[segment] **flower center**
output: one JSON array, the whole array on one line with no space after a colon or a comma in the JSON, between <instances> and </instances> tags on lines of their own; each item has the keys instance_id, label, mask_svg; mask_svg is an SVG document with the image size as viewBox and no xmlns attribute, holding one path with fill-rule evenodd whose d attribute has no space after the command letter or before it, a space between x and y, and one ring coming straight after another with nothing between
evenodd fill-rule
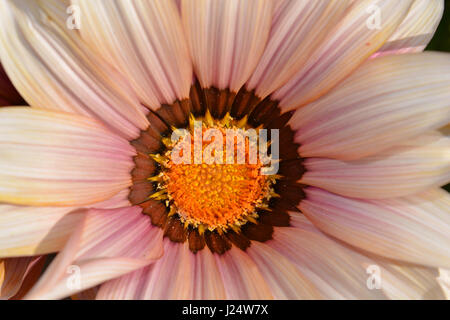
<instances>
[{"instance_id":1,"label":"flower center","mask_svg":"<svg viewBox=\"0 0 450 320\"><path fill-rule=\"evenodd\" d=\"M185 131L183 136L176 141L165 139L167 150L163 155L159 154L151 156L161 165L161 171L157 177L149 178L158 183L157 190L151 197L161 200L166 200L166 205L170 207L170 215L177 214L186 227L190 226L198 229L201 234L206 230L224 232L231 228L236 231L248 221L256 223L258 216L256 209L267 208L270 198L275 195L271 186L275 182L276 176L264 174L264 165L259 157L257 140L258 136L252 136L242 128L242 123L235 122L228 116L219 122L211 119L203 119L199 121L192 119L190 129ZM256 134L255 129L251 133Z\"/></svg>"}]
</instances>

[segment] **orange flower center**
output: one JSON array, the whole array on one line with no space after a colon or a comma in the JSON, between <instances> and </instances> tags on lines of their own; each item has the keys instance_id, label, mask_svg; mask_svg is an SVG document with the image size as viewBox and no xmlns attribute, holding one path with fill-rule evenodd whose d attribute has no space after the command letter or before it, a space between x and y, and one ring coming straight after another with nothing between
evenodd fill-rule
<instances>
[{"instance_id":1,"label":"orange flower center","mask_svg":"<svg viewBox=\"0 0 450 320\"><path fill-rule=\"evenodd\" d=\"M262 203L269 193L268 176L261 174L262 164L258 160L256 164L250 164L249 157L250 150L248 137L238 130L233 141L234 155L232 161L227 160L226 130L222 127L212 127L223 136L219 148L205 152L215 140L214 136L206 142L202 139L202 162L195 164L194 139L195 134L191 136L191 164L174 163L171 156L168 157L166 176L166 188L169 197L173 202L181 219L186 223L196 226L201 225L209 229L225 229L231 225L239 226L247 221L250 215L254 213L256 206ZM238 155L241 151L245 160L243 164L238 164ZM209 128L204 126L201 131L203 138ZM221 163L213 163L214 156L219 156Z\"/></svg>"},{"instance_id":2,"label":"orange flower center","mask_svg":"<svg viewBox=\"0 0 450 320\"><path fill-rule=\"evenodd\" d=\"M230 118L224 118L221 123L208 121L196 127L192 124L188 133L172 141L165 137L163 142L168 148L164 155L158 154L152 156L154 160L161 164L161 174L148 179L157 183L157 190L151 197L155 199L164 200L170 209L169 215L177 214L186 227L198 228L201 234L207 229L211 231L226 232L229 228L238 231L243 224L249 222L257 223L257 209L263 209L268 210L268 203L271 197L276 195L271 187L277 178L277 175L264 175L264 166L261 162L258 151L258 138L254 130L253 136Z\"/></svg>"},{"instance_id":3,"label":"orange flower center","mask_svg":"<svg viewBox=\"0 0 450 320\"><path fill-rule=\"evenodd\" d=\"M266 176L260 174L260 165L240 164L180 164L171 166L167 173L168 180L167 187L168 193L177 208L182 219L195 225L202 224L211 228L224 227L231 224L237 224L253 211L256 205L266 194Z\"/></svg>"}]
</instances>

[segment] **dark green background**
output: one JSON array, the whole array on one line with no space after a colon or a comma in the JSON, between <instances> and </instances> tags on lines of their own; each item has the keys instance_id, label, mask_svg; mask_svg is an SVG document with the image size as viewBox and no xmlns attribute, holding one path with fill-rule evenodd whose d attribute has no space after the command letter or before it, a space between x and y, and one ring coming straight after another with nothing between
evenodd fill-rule
<instances>
[{"instance_id":1,"label":"dark green background","mask_svg":"<svg viewBox=\"0 0 450 320\"><path fill-rule=\"evenodd\" d=\"M441 51L445 51L450 52L450 0L445 0L445 9L444 14L438 29L434 37L428 46L427 50Z\"/></svg>"},{"instance_id":2,"label":"dark green background","mask_svg":"<svg viewBox=\"0 0 450 320\"><path fill-rule=\"evenodd\" d=\"M445 9L443 17L434 37L428 46L426 50L443 51L450 52L450 0L445 0ZM450 184L447 184L444 188L450 193Z\"/></svg>"}]
</instances>

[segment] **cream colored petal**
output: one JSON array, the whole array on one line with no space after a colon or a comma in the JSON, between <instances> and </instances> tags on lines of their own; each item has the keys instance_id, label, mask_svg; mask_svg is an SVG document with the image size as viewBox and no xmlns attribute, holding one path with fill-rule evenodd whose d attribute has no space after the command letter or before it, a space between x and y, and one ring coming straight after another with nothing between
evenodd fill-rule
<instances>
[{"instance_id":1,"label":"cream colored petal","mask_svg":"<svg viewBox=\"0 0 450 320\"><path fill-rule=\"evenodd\" d=\"M439 274L438 281L441 286L441 290L442 289L447 300L450 300L450 272L449 270L440 268L439 270Z\"/></svg>"},{"instance_id":2,"label":"cream colored petal","mask_svg":"<svg viewBox=\"0 0 450 320\"><path fill-rule=\"evenodd\" d=\"M194 289L192 298L200 300L211 299L225 299L226 295L223 282L217 265L215 259L215 255L209 250L206 248L194 254L192 254L193 258L194 267L192 280Z\"/></svg>"},{"instance_id":3,"label":"cream colored petal","mask_svg":"<svg viewBox=\"0 0 450 320\"><path fill-rule=\"evenodd\" d=\"M442 189L434 189L418 194L407 197L388 200L359 200L343 197L315 188L305 188L306 197L298 206L306 216L318 227L325 232L356 247L385 257L433 267L450 267L450 217L448 210L450 203L450 195Z\"/></svg>"},{"instance_id":4,"label":"cream colored petal","mask_svg":"<svg viewBox=\"0 0 450 320\"><path fill-rule=\"evenodd\" d=\"M274 297L271 292L270 287L263 275L259 270L255 262L243 251L233 246L231 249L224 254L215 256L219 271L222 277L227 299L239 300L256 299L273 299Z\"/></svg>"},{"instance_id":5,"label":"cream colored petal","mask_svg":"<svg viewBox=\"0 0 450 320\"><path fill-rule=\"evenodd\" d=\"M130 172L133 166L133 156L135 152L128 142L110 132L92 119L69 114L22 107L0 108L0 201L17 204L51 206L66 206L85 205L106 200L128 187L131 182Z\"/></svg>"},{"instance_id":6,"label":"cream colored petal","mask_svg":"<svg viewBox=\"0 0 450 320\"><path fill-rule=\"evenodd\" d=\"M443 295L436 280L438 270L389 260L375 255L359 252L355 248L336 241L322 233L315 227L302 215L291 211L291 225L295 228L276 228L273 241L268 244L296 264L313 282L322 293L322 298L333 299L442 299ZM372 275L378 275L380 281L377 283L372 280Z\"/></svg>"},{"instance_id":7,"label":"cream colored petal","mask_svg":"<svg viewBox=\"0 0 450 320\"><path fill-rule=\"evenodd\" d=\"M186 42L184 36L178 10L173 1L117 0L106 1L102 0L77 0L72 2L81 8L82 24L80 31L83 39L100 55L127 75L128 80L137 93L141 101L147 106L156 109L163 103L171 103L178 99L188 98L192 79L192 67Z\"/></svg>"},{"instance_id":8,"label":"cream colored petal","mask_svg":"<svg viewBox=\"0 0 450 320\"><path fill-rule=\"evenodd\" d=\"M440 300L445 299L444 293L440 287L437 278L440 275L437 269L423 267L411 265L396 264L383 259L375 259L375 265L379 267L381 283L380 284L383 291L390 299L399 300Z\"/></svg>"},{"instance_id":9,"label":"cream colored petal","mask_svg":"<svg viewBox=\"0 0 450 320\"><path fill-rule=\"evenodd\" d=\"M14 257L45 254L55 252L62 249L67 240L80 220L82 215L73 208L28 207L24 206L17 206L2 204L0 207L0 257Z\"/></svg>"},{"instance_id":10,"label":"cream colored petal","mask_svg":"<svg viewBox=\"0 0 450 320\"><path fill-rule=\"evenodd\" d=\"M439 24L443 14L444 8L444 0L415 0L408 14L396 31L389 39L372 57L377 57L388 54L399 54L423 51L432 38Z\"/></svg>"},{"instance_id":11,"label":"cream colored petal","mask_svg":"<svg viewBox=\"0 0 450 320\"><path fill-rule=\"evenodd\" d=\"M325 157L346 160L358 159L382 151L409 139L413 139L421 133L446 125L450 120L450 54L445 53L425 52L426 53L388 56L368 61L329 94L317 101L296 111L290 122L293 129L297 130L295 141L301 144L299 152L302 157Z\"/></svg>"},{"instance_id":12,"label":"cream colored petal","mask_svg":"<svg viewBox=\"0 0 450 320\"><path fill-rule=\"evenodd\" d=\"M309 279L319 292L321 299L385 299L384 293L380 290L371 290L367 285L367 280L370 276L367 273L367 268L374 263L373 260L345 246L326 236L315 227L302 215L296 212L290 212L292 228L275 228L273 239L266 244L271 247L291 262Z\"/></svg>"},{"instance_id":13,"label":"cream colored petal","mask_svg":"<svg viewBox=\"0 0 450 320\"><path fill-rule=\"evenodd\" d=\"M97 285L103 282L123 275L146 266L162 256L162 230L152 226L148 217L142 214L140 207L129 207L124 209L106 210L91 209L84 212L84 218L61 251L46 271L34 288L29 292L25 298L30 299L60 299Z\"/></svg>"},{"instance_id":14,"label":"cream colored petal","mask_svg":"<svg viewBox=\"0 0 450 320\"><path fill-rule=\"evenodd\" d=\"M246 251L257 266L270 289L274 299L316 299L320 298L319 292L315 287L306 274L302 274L288 259L284 257L276 250L272 249L269 245L255 241L253 241L251 245Z\"/></svg>"},{"instance_id":15,"label":"cream colored petal","mask_svg":"<svg viewBox=\"0 0 450 320\"><path fill-rule=\"evenodd\" d=\"M325 0L310 1L306 0L275 1L274 16L268 42L263 54L252 76L247 83L247 90L255 90L257 97L264 98L283 85L295 75L307 62L311 55L331 32L335 25L346 15L350 0L333 1Z\"/></svg>"},{"instance_id":16,"label":"cream colored petal","mask_svg":"<svg viewBox=\"0 0 450 320\"><path fill-rule=\"evenodd\" d=\"M322 158L307 158L303 164L306 171L299 182L321 188L344 196L369 199L378 199L400 197L416 193L432 187L438 187L450 181L450 139L436 132L424 135L395 147L360 160L346 161Z\"/></svg>"},{"instance_id":17,"label":"cream colored petal","mask_svg":"<svg viewBox=\"0 0 450 320\"><path fill-rule=\"evenodd\" d=\"M164 256L152 265L141 269L117 279L112 280L102 285L96 299L117 299L122 300L139 299L225 299L225 293L221 277L215 262L214 256L208 249L202 250L194 254L190 250L187 242L183 244L175 243L166 238L164 248Z\"/></svg>"},{"instance_id":18,"label":"cream colored petal","mask_svg":"<svg viewBox=\"0 0 450 320\"><path fill-rule=\"evenodd\" d=\"M135 300L142 299L143 293L146 283L148 274L150 270L150 267L145 267L124 275L115 279L110 280L100 285L100 287L96 297L97 300Z\"/></svg>"},{"instance_id":19,"label":"cream colored petal","mask_svg":"<svg viewBox=\"0 0 450 320\"><path fill-rule=\"evenodd\" d=\"M118 134L129 139L137 137L140 129L144 129L148 126L148 122L136 97L125 78L109 65L104 62L102 57L93 55L87 46L76 35L78 30L70 30L56 18L54 13L64 9L60 7L49 9L54 2L50 2L41 9L38 2L32 2L21 0L7 0L0 3L0 57L7 72L15 86L27 102L33 107L47 108L55 110L61 110L80 114L98 119Z\"/></svg>"},{"instance_id":20,"label":"cream colored petal","mask_svg":"<svg viewBox=\"0 0 450 320\"><path fill-rule=\"evenodd\" d=\"M192 298L193 290L192 272L194 267L191 257L192 256L187 243L181 244L173 242L166 237L164 240L164 253L163 257L150 267L140 299L171 299L184 300Z\"/></svg>"},{"instance_id":21,"label":"cream colored petal","mask_svg":"<svg viewBox=\"0 0 450 320\"><path fill-rule=\"evenodd\" d=\"M203 88L215 87L221 89L229 88L232 92L237 92L248 79L255 68L264 50L269 33L272 16L272 1L262 0L200 0L182 1L182 17L188 40L191 54L196 74Z\"/></svg>"},{"instance_id":22,"label":"cream colored petal","mask_svg":"<svg viewBox=\"0 0 450 320\"><path fill-rule=\"evenodd\" d=\"M409 0L396 1L384 0L362 0L354 2L348 13L323 41L321 46L311 54L309 59L299 72L288 82L273 94L272 98L280 101L280 106L283 111L293 110L319 98L339 83L382 46L393 33L406 16L413 1Z\"/></svg>"},{"instance_id":23,"label":"cream colored petal","mask_svg":"<svg viewBox=\"0 0 450 320\"><path fill-rule=\"evenodd\" d=\"M19 206L4 204L0 204L0 257L23 256L29 256L45 254L56 252L62 249L82 217L80 210L83 208L69 207L41 207ZM131 206L127 198L129 190L125 189L108 200L90 205L89 207L101 209L111 209Z\"/></svg>"}]
</instances>

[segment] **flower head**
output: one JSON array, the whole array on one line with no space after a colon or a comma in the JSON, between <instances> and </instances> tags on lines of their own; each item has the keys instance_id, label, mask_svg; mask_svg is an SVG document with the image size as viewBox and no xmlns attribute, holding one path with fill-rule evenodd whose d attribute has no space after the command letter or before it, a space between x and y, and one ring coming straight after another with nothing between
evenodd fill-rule
<instances>
[{"instance_id":1,"label":"flower head","mask_svg":"<svg viewBox=\"0 0 450 320\"><path fill-rule=\"evenodd\" d=\"M257 0L136 0L0 1L0 59L16 88L32 108L0 108L0 257L25 259L27 267L33 257L60 252L25 298L58 299L98 286L97 299L117 299L363 299L444 297L437 280L438 268L450 268L450 196L439 187L450 179L450 146L448 138L438 130L450 120L450 54L422 52L437 27L444 6L441 0L281 1ZM368 281L370 270L382 271L384 284L373 287ZM271 132L267 140L252 139L264 130ZM171 139L180 129L189 135ZM259 156L251 163L253 145ZM277 172L263 174L268 165ZM228 130L236 135L228 140ZM67 21L67 6L72 14Z\"/></svg>"}]
</instances>

